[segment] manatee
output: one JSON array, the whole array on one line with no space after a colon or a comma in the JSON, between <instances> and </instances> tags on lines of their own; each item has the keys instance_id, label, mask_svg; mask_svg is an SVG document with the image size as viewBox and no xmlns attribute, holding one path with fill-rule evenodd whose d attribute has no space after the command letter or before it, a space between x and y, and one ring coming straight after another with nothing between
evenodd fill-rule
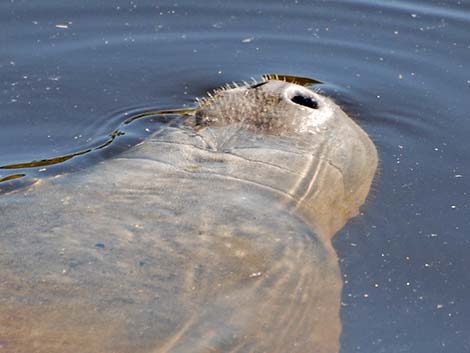
<instances>
[{"instance_id":1,"label":"manatee","mask_svg":"<svg viewBox=\"0 0 470 353\"><path fill-rule=\"evenodd\" d=\"M330 239L352 217L356 216L366 199L377 165L377 151L367 134L330 99L300 85L271 79L251 85L235 86L220 90L202 100L192 113L178 123L165 125L149 138L120 155L80 171L41 180L26 189L0 197L0 351L12 353L140 352L163 353L206 352L332 353L339 351L341 279L337 258Z\"/></svg>"}]
</instances>

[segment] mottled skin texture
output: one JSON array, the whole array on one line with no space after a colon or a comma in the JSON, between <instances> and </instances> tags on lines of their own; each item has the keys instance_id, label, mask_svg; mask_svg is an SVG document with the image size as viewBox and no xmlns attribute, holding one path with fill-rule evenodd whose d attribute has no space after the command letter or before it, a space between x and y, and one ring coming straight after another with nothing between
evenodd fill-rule
<instances>
[{"instance_id":1,"label":"mottled skin texture","mask_svg":"<svg viewBox=\"0 0 470 353\"><path fill-rule=\"evenodd\" d=\"M260 85L220 91L203 103L193 116L181 126L163 128L148 140L118 157L81 172L41 181L28 190L1 196L0 273L0 352L148 352L163 353L206 352L333 353L339 351L341 278L335 253L330 241L335 232L357 213L366 198L377 164L377 153L368 136L332 101L300 86L273 80Z\"/></svg>"}]
</instances>

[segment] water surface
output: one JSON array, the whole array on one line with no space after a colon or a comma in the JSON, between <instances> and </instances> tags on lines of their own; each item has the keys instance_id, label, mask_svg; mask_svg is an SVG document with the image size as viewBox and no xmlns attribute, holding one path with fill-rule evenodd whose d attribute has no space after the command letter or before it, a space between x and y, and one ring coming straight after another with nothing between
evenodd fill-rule
<instances>
[{"instance_id":1,"label":"water surface","mask_svg":"<svg viewBox=\"0 0 470 353\"><path fill-rule=\"evenodd\" d=\"M25 168L0 169L0 179L24 175L16 181L78 170L115 155L143 139L158 128L160 120L156 117L124 125L126 119L142 112L194 106L194 98L227 82L246 80L269 73L275 73L314 78L325 82L320 88L343 106L373 138L379 150L381 165L371 197L363 209L364 215L352 221L334 240L343 275L341 352L470 352L469 252L470 102L470 41L467 33L470 23L470 3L462 1L271 1L258 4L251 1L172 2L128 1L73 1L63 2L47 0L37 3L14 1L0 3L0 69L2 73L0 151L0 166L8 166L58 158L90 149L94 151L54 165ZM115 130L124 133L105 149L93 150L108 141ZM0 188L10 190L8 183L2 182Z\"/></svg>"}]
</instances>

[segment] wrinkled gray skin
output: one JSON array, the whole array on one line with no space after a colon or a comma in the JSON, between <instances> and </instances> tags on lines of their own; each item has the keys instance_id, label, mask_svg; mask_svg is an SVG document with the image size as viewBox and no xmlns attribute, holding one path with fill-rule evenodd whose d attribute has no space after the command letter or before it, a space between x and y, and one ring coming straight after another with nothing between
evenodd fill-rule
<instances>
[{"instance_id":1,"label":"wrinkled gray skin","mask_svg":"<svg viewBox=\"0 0 470 353\"><path fill-rule=\"evenodd\" d=\"M164 128L149 139L118 157L81 172L41 181L28 189L0 197L0 351L53 353L82 352L140 352L164 353L208 352L331 353L339 351L341 278L331 238L349 219L357 214L367 195L377 164L376 150L367 135L332 101L303 87L271 79L264 84L220 91L201 104L194 116L181 126ZM316 103L317 109L295 103L292 99L311 106Z\"/></svg>"}]
</instances>

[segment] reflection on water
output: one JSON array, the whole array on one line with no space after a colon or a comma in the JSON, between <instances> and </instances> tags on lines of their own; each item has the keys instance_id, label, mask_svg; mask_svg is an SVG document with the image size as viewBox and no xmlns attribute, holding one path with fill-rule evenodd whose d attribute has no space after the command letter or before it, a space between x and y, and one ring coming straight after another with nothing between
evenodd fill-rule
<instances>
[{"instance_id":1,"label":"reflection on water","mask_svg":"<svg viewBox=\"0 0 470 353\"><path fill-rule=\"evenodd\" d=\"M118 128L111 133L104 141L100 141L98 145L82 150L54 158L4 165L0 165L0 170L13 171L23 171L24 173L17 173L11 174L0 179L0 183L18 179L24 177L45 176L55 172L57 175L61 171L67 170L67 165L65 163L75 158L98 152L106 148L106 155L95 155L96 159L108 157L121 153L123 148L128 149L134 144L138 143L141 138L135 136L131 130L129 136L125 141L116 141L121 137L127 134ZM135 114L123 121L122 128L141 119L147 119L152 118L152 130L145 128L148 133L153 132L164 126L177 125L180 121L179 116L190 114L193 109L181 109L179 110L168 110L154 111ZM10 191L17 185L20 187L23 183L10 183L11 187L7 187L0 184L0 193ZM46 175L37 173L46 171L48 167L54 166L60 164L61 169L49 171ZM79 163L74 164L76 167Z\"/></svg>"}]
</instances>

